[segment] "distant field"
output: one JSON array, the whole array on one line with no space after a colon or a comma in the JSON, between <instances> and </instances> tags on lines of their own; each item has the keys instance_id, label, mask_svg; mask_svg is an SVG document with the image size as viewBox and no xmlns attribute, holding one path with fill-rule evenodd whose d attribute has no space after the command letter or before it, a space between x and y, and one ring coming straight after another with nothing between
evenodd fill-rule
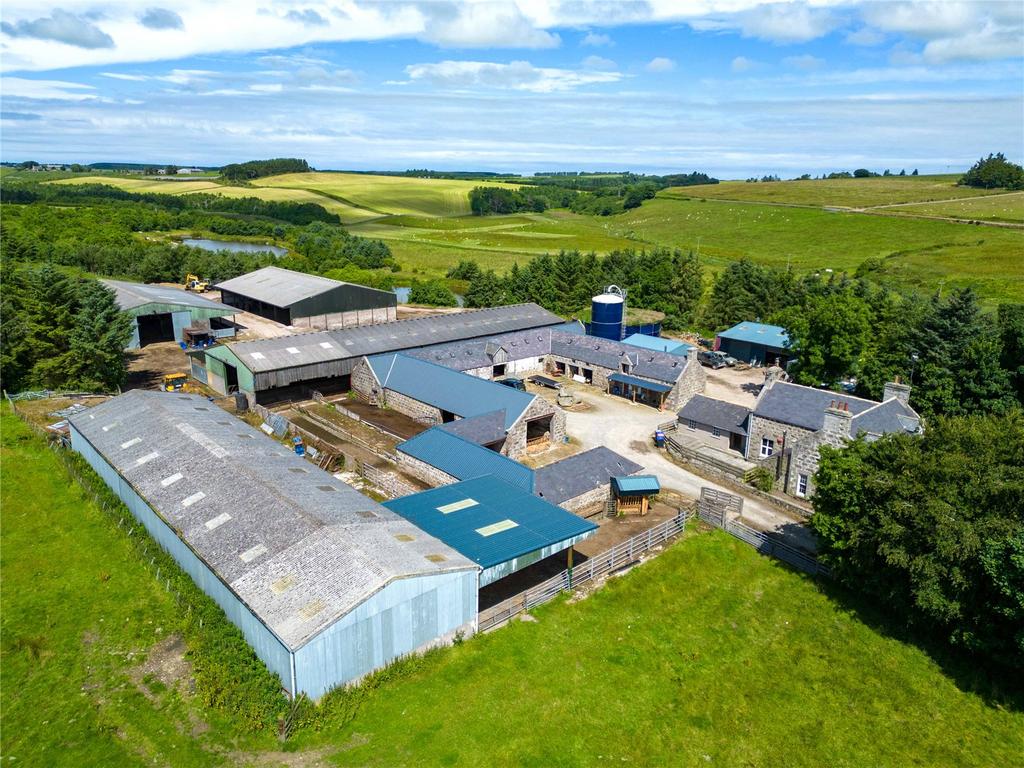
<instances>
[{"instance_id":1,"label":"distant field","mask_svg":"<svg viewBox=\"0 0 1024 768\"><path fill-rule=\"evenodd\" d=\"M1015 706L994 706L970 691L970 669L960 687L924 650L902 641L885 620L809 579L788 570L721 532L690 533L663 553L572 605L561 601L535 610L537 622L517 623L386 672L371 688L327 700L317 730L301 730L283 745L268 731L246 735L235 716L204 706L201 696L189 691L189 658L160 645L183 621L173 602L129 544L125 533L66 479L57 457L3 405L2 413L3 513L0 522L3 587L0 620L4 682L0 695L5 764L32 766L253 766L547 766L638 765L711 766L1014 766L1024 748L1024 715Z\"/></svg>"},{"instance_id":2,"label":"distant field","mask_svg":"<svg viewBox=\"0 0 1024 768\"><path fill-rule=\"evenodd\" d=\"M978 220L1018 223L1024 223L1024 191L1015 193L991 195L985 197L955 201L901 205L897 207L879 207L875 210L895 213L920 214Z\"/></svg>"},{"instance_id":3,"label":"distant field","mask_svg":"<svg viewBox=\"0 0 1024 768\"><path fill-rule=\"evenodd\" d=\"M297 174L288 174L253 180L257 186L305 189L328 195L368 212L367 217L394 214L407 214L417 216L461 216L469 213L469 192L476 186L503 186L513 188L518 186L495 182L416 178L395 176L379 176L364 174L312 172Z\"/></svg>"},{"instance_id":4,"label":"distant field","mask_svg":"<svg viewBox=\"0 0 1024 768\"><path fill-rule=\"evenodd\" d=\"M966 197L976 197L999 193L1005 190L989 190L955 186L960 174L954 175L912 176L900 177L896 176L860 179L811 180L749 183L738 181L730 181L717 184L669 188L659 193L659 197L674 198L706 198L825 207L865 207Z\"/></svg>"},{"instance_id":5,"label":"distant field","mask_svg":"<svg viewBox=\"0 0 1024 768\"><path fill-rule=\"evenodd\" d=\"M66 185L87 184L102 184L115 187L132 192L143 193L178 194L189 192L211 192L218 191L222 187L213 181L197 180L180 181L176 180L160 181L139 177L98 175L94 176L77 176L49 183Z\"/></svg>"}]
</instances>

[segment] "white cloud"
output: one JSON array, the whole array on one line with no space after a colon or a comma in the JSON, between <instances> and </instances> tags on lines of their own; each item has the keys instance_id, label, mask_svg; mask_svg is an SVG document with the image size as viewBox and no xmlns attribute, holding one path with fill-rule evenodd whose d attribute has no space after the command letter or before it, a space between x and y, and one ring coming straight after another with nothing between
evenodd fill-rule
<instances>
[{"instance_id":1,"label":"white cloud","mask_svg":"<svg viewBox=\"0 0 1024 768\"><path fill-rule=\"evenodd\" d=\"M791 56L783 59L783 64L788 67L807 71L811 71L819 69L823 66L824 60L809 54L803 54L805 55Z\"/></svg>"},{"instance_id":2,"label":"white cloud","mask_svg":"<svg viewBox=\"0 0 1024 768\"><path fill-rule=\"evenodd\" d=\"M280 83L270 83L268 84L253 84L248 87L252 91L266 93L277 93L282 92L284 86Z\"/></svg>"},{"instance_id":3,"label":"white cloud","mask_svg":"<svg viewBox=\"0 0 1024 768\"><path fill-rule=\"evenodd\" d=\"M813 8L800 2L795 4L764 4L738 15L738 22L743 35L781 43L806 42L826 35L838 26L840 22L829 9Z\"/></svg>"},{"instance_id":4,"label":"white cloud","mask_svg":"<svg viewBox=\"0 0 1024 768\"><path fill-rule=\"evenodd\" d=\"M593 55L587 57L583 60L582 64L585 69L598 70L613 70L617 69L617 65L615 61L602 57Z\"/></svg>"},{"instance_id":5,"label":"white cloud","mask_svg":"<svg viewBox=\"0 0 1024 768\"><path fill-rule=\"evenodd\" d=\"M454 6L428 3L420 8L426 17L422 32L418 37L443 47L460 48L551 48L560 45L560 36L539 27L521 13L517 5L502 3L471 3Z\"/></svg>"},{"instance_id":6,"label":"white cloud","mask_svg":"<svg viewBox=\"0 0 1024 768\"><path fill-rule=\"evenodd\" d=\"M14 23L0 22L0 30L10 37L15 38L21 37L52 41L85 49L114 48L114 38L87 19L60 9L54 9L49 16L32 19L22 19Z\"/></svg>"},{"instance_id":7,"label":"white cloud","mask_svg":"<svg viewBox=\"0 0 1024 768\"><path fill-rule=\"evenodd\" d=\"M609 35L606 34L589 31L587 33L580 42L581 45L597 47L608 46L612 45L613 43Z\"/></svg>"},{"instance_id":8,"label":"white cloud","mask_svg":"<svg viewBox=\"0 0 1024 768\"><path fill-rule=\"evenodd\" d=\"M846 42L855 45L869 47L881 44L886 38L885 34L877 30L870 27L865 26L849 32L845 36Z\"/></svg>"},{"instance_id":9,"label":"white cloud","mask_svg":"<svg viewBox=\"0 0 1024 768\"><path fill-rule=\"evenodd\" d=\"M148 80L151 78L146 75L131 74L125 73L103 72L99 74L104 77L120 80L129 81L134 81L139 82Z\"/></svg>"},{"instance_id":10,"label":"white cloud","mask_svg":"<svg viewBox=\"0 0 1024 768\"><path fill-rule=\"evenodd\" d=\"M676 64L672 59L664 57L655 57L645 65L645 69L650 72L657 73L662 73L669 72L675 69Z\"/></svg>"},{"instance_id":11,"label":"white cloud","mask_svg":"<svg viewBox=\"0 0 1024 768\"><path fill-rule=\"evenodd\" d=\"M181 16L172 10L161 8L149 8L145 12L139 19L140 23L144 26L154 30L169 29L183 29L184 25Z\"/></svg>"},{"instance_id":12,"label":"white cloud","mask_svg":"<svg viewBox=\"0 0 1024 768\"><path fill-rule=\"evenodd\" d=\"M545 93L570 90L585 85L619 82L623 76L618 72L591 70L576 71L567 69L536 67L526 61L513 61L506 64L500 63L449 60L436 63L413 64L404 68L411 81L456 88L474 88L481 87Z\"/></svg>"},{"instance_id":13,"label":"white cloud","mask_svg":"<svg viewBox=\"0 0 1024 768\"><path fill-rule=\"evenodd\" d=\"M757 65L755 61L743 56L736 56L731 63L731 70L736 73L742 73L750 70Z\"/></svg>"},{"instance_id":14,"label":"white cloud","mask_svg":"<svg viewBox=\"0 0 1024 768\"><path fill-rule=\"evenodd\" d=\"M0 81L0 90L3 94L4 99L19 98L41 100L83 101L97 98L92 86L72 82L53 80L40 80L15 77L3 77Z\"/></svg>"}]
</instances>

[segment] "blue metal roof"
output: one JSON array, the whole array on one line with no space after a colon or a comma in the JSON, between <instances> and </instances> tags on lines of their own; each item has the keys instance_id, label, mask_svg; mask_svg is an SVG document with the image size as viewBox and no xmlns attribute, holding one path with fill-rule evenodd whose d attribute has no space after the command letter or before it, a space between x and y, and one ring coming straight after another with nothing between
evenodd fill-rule
<instances>
[{"instance_id":1,"label":"blue metal roof","mask_svg":"<svg viewBox=\"0 0 1024 768\"><path fill-rule=\"evenodd\" d=\"M386 507L486 569L515 558L594 531L598 526L532 495L493 476L483 476L385 502Z\"/></svg>"},{"instance_id":2,"label":"blue metal roof","mask_svg":"<svg viewBox=\"0 0 1024 768\"><path fill-rule=\"evenodd\" d=\"M790 341L787 331L783 327L754 322L743 322L717 334L718 337L734 340L748 342L774 348L784 349L789 347Z\"/></svg>"},{"instance_id":3,"label":"blue metal roof","mask_svg":"<svg viewBox=\"0 0 1024 768\"><path fill-rule=\"evenodd\" d=\"M637 386L655 392L667 392L671 391L672 387L625 374L619 373L615 373L608 376L609 381Z\"/></svg>"},{"instance_id":4,"label":"blue metal roof","mask_svg":"<svg viewBox=\"0 0 1024 768\"><path fill-rule=\"evenodd\" d=\"M534 400L533 395L418 358L398 353L368 356L369 364L383 387L466 418L504 409L504 426L507 431Z\"/></svg>"},{"instance_id":5,"label":"blue metal roof","mask_svg":"<svg viewBox=\"0 0 1024 768\"><path fill-rule=\"evenodd\" d=\"M660 490L660 484L657 477L653 475L634 475L630 476L620 476L612 477L611 481L617 494L657 494Z\"/></svg>"},{"instance_id":6,"label":"blue metal roof","mask_svg":"<svg viewBox=\"0 0 1024 768\"><path fill-rule=\"evenodd\" d=\"M532 493L534 488L534 474L531 469L494 451L476 444L460 436L446 431L438 427L434 427L399 445L397 450L422 461L460 480L486 475L492 475L528 493Z\"/></svg>"},{"instance_id":7,"label":"blue metal roof","mask_svg":"<svg viewBox=\"0 0 1024 768\"><path fill-rule=\"evenodd\" d=\"M657 337L637 333L629 336L623 339L623 343L642 348L682 356L686 356L690 349L694 349L694 345L676 340Z\"/></svg>"}]
</instances>

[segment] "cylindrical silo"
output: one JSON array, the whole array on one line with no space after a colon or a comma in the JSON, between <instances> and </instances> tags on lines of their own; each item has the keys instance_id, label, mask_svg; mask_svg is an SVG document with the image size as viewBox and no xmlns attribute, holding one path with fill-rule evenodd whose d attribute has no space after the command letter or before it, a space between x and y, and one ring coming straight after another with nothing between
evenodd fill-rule
<instances>
[{"instance_id":1,"label":"cylindrical silo","mask_svg":"<svg viewBox=\"0 0 1024 768\"><path fill-rule=\"evenodd\" d=\"M621 290L616 286L610 286L605 292L592 298L592 312L590 332L593 336L619 341L623 338L625 299Z\"/></svg>"}]
</instances>

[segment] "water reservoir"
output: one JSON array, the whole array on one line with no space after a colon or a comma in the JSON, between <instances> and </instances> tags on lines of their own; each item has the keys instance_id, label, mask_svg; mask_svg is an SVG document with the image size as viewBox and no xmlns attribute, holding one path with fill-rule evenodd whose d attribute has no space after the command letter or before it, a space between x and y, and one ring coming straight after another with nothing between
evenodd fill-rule
<instances>
[{"instance_id":1,"label":"water reservoir","mask_svg":"<svg viewBox=\"0 0 1024 768\"><path fill-rule=\"evenodd\" d=\"M592 298L592 315L589 327L589 334L594 336L618 341L623 338L625 299L621 289L614 285L607 288L605 292Z\"/></svg>"}]
</instances>

